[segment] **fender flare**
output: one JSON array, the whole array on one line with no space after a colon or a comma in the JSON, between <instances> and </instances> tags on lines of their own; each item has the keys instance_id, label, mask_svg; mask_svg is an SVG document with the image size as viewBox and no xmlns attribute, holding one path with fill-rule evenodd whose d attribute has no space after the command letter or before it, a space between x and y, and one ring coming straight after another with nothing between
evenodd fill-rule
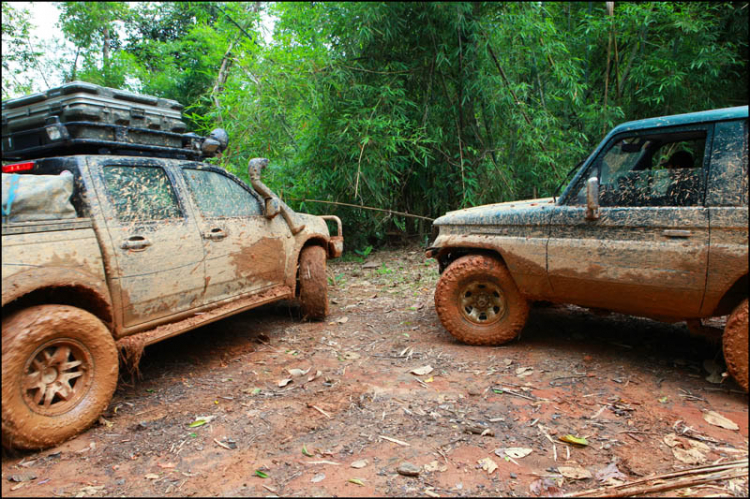
<instances>
[{"instance_id":1,"label":"fender flare","mask_svg":"<svg viewBox=\"0 0 750 499\"><path fill-rule=\"evenodd\" d=\"M17 300L38 291L66 288L74 288L87 295L87 299L92 301L88 310L101 319L110 330L114 330L114 312L109 290L106 285L101 279L87 272L68 267L45 267L33 268L16 273L2 279L2 304L3 308Z\"/></svg>"},{"instance_id":2,"label":"fender flare","mask_svg":"<svg viewBox=\"0 0 750 499\"><path fill-rule=\"evenodd\" d=\"M299 262L300 254L305 247L315 245L323 247L328 255L328 243L331 237L327 237L323 234L313 233L307 236L303 239L299 240L293 254L293 258L290 263L293 267L294 271L287 274L291 276L288 280L288 283L296 296L297 289L296 282L297 275L296 268Z\"/></svg>"}]
</instances>

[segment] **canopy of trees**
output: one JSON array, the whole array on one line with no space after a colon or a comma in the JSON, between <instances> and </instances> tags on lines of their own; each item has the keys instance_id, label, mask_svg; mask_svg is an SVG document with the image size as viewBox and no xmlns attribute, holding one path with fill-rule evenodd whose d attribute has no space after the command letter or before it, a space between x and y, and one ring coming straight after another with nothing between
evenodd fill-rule
<instances>
[{"instance_id":1,"label":"canopy of trees","mask_svg":"<svg viewBox=\"0 0 750 499\"><path fill-rule=\"evenodd\" d=\"M68 81L77 79L175 99L186 105L189 125L200 134L220 125L230 133L230 146L220 163L242 177L250 157L267 156L272 165L266 179L292 206L312 213L335 212L344 218L347 240L383 239L388 232L416 234L430 230L421 219L305 201L322 200L370 206L434 218L449 210L486 203L550 195L613 125L626 120L748 104L748 2L688 2L356 3L192 3L61 2L60 29L75 48L75 53L46 55L57 63L38 64ZM12 60L29 64L45 57L29 43L28 14L3 1L3 97L29 90L6 63ZM261 31L273 20L269 37Z\"/></svg>"}]
</instances>

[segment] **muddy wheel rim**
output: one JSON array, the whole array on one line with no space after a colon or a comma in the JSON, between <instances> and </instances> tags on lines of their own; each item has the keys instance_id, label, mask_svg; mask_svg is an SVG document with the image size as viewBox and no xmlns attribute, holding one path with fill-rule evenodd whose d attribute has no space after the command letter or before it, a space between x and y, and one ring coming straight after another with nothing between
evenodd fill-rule
<instances>
[{"instance_id":1,"label":"muddy wheel rim","mask_svg":"<svg viewBox=\"0 0 750 499\"><path fill-rule=\"evenodd\" d=\"M90 389L93 372L93 358L89 350L81 343L73 339L59 338L47 342L37 349L29 358L25 367L22 389L24 401L32 411L47 416L59 415L69 411L77 405Z\"/></svg>"},{"instance_id":2,"label":"muddy wheel rim","mask_svg":"<svg viewBox=\"0 0 750 499\"><path fill-rule=\"evenodd\" d=\"M477 281L468 284L461 289L460 296L461 311L464 318L472 323L480 325L489 325L498 322L504 317L507 308L504 294L501 288L497 284L487 281Z\"/></svg>"}]
</instances>

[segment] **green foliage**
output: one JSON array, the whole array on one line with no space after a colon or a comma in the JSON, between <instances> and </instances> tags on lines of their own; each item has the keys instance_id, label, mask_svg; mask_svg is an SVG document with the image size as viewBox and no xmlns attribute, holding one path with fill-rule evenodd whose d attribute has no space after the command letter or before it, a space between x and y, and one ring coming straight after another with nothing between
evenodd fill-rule
<instances>
[{"instance_id":1,"label":"green foliage","mask_svg":"<svg viewBox=\"0 0 750 499\"><path fill-rule=\"evenodd\" d=\"M354 251L358 256L354 257L355 260L360 263L364 263L365 260L369 255L372 252L373 248L370 244L363 250L355 249Z\"/></svg>"},{"instance_id":2,"label":"green foliage","mask_svg":"<svg viewBox=\"0 0 750 499\"><path fill-rule=\"evenodd\" d=\"M123 3L63 2L60 26L65 36L77 46L76 56L60 58L72 77L175 99L187 106L186 116L192 129L203 134L220 125L229 132L230 146L218 163L245 179L248 160L261 155L272 160L263 179L294 208L313 213L334 213L343 218L347 247L366 248L396 237L430 233L428 222L394 214L313 202L324 201L363 205L435 218L449 210L486 203L553 195L569 170L587 156L611 127L625 120L748 104L748 2L615 2L611 14L603 2L412 3L328 2L300 3L167 2ZM6 95L6 60L38 61L38 51L24 51L23 37L28 37L28 16L3 2L3 41L12 40L16 51L3 56L3 91ZM272 38L262 36L263 20L274 19Z\"/></svg>"},{"instance_id":3,"label":"green foliage","mask_svg":"<svg viewBox=\"0 0 750 499\"><path fill-rule=\"evenodd\" d=\"M2 91L3 97L30 92L32 88L30 81L25 81L21 75L24 71L37 62L42 53L29 42L31 28L30 15L27 9L19 9L9 2L2 2Z\"/></svg>"},{"instance_id":4,"label":"green foliage","mask_svg":"<svg viewBox=\"0 0 750 499\"><path fill-rule=\"evenodd\" d=\"M129 11L126 2L59 2L60 12L59 23L64 36L77 47L78 51L68 74L68 80L80 79L111 87L124 87L126 76L130 67L126 58L113 56L112 52L118 50L121 44L116 23L128 19ZM82 71L78 73L78 64L79 56L82 61Z\"/></svg>"}]
</instances>

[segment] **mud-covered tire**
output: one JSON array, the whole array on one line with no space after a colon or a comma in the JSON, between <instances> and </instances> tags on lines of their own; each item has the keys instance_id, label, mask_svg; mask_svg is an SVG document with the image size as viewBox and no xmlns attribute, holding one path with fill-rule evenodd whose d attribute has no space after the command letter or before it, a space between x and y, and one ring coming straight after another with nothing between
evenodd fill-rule
<instances>
[{"instance_id":1,"label":"mud-covered tire","mask_svg":"<svg viewBox=\"0 0 750 499\"><path fill-rule=\"evenodd\" d=\"M505 265L496 259L485 255L467 255L457 259L448 266L438 281L435 294L435 305L437 313L443 325L454 337L463 342L476 345L497 345L505 343L515 338L524 326L528 316L529 306L527 301L521 294Z\"/></svg>"},{"instance_id":2,"label":"mud-covered tire","mask_svg":"<svg viewBox=\"0 0 750 499\"><path fill-rule=\"evenodd\" d=\"M108 405L117 385L119 364L116 345L106 326L91 313L75 307L63 305L41 305L19 310L2 321L2 443L5 448L42 449L56 445L83 431L95 422Z\"/></svg>"},{"instance_id":3,"label":"mud-covered tire","mask_svg":"<svg viewBox=\"0 0 750 499\"><path fill-rule=\"evenodd\" d=\"M722 339L722 343L724 356L727 366L729 372L739 385L747 392L748 390L748 299L744 299L734 310L729 317L726 323Z\"/></svg>"},{"instance_id":4,"label":"mud-covered tire","mask_svg":"<svg viewBox=\"0 0 750 499\"><path fill-rule=\"evenodd\" d=\"M299 262L299 302L303 319L322 320L328 315L329 310L328 306L326 266L326 250L319 246L309 246L302 250Z\"/></svg>"}]
</instances>

